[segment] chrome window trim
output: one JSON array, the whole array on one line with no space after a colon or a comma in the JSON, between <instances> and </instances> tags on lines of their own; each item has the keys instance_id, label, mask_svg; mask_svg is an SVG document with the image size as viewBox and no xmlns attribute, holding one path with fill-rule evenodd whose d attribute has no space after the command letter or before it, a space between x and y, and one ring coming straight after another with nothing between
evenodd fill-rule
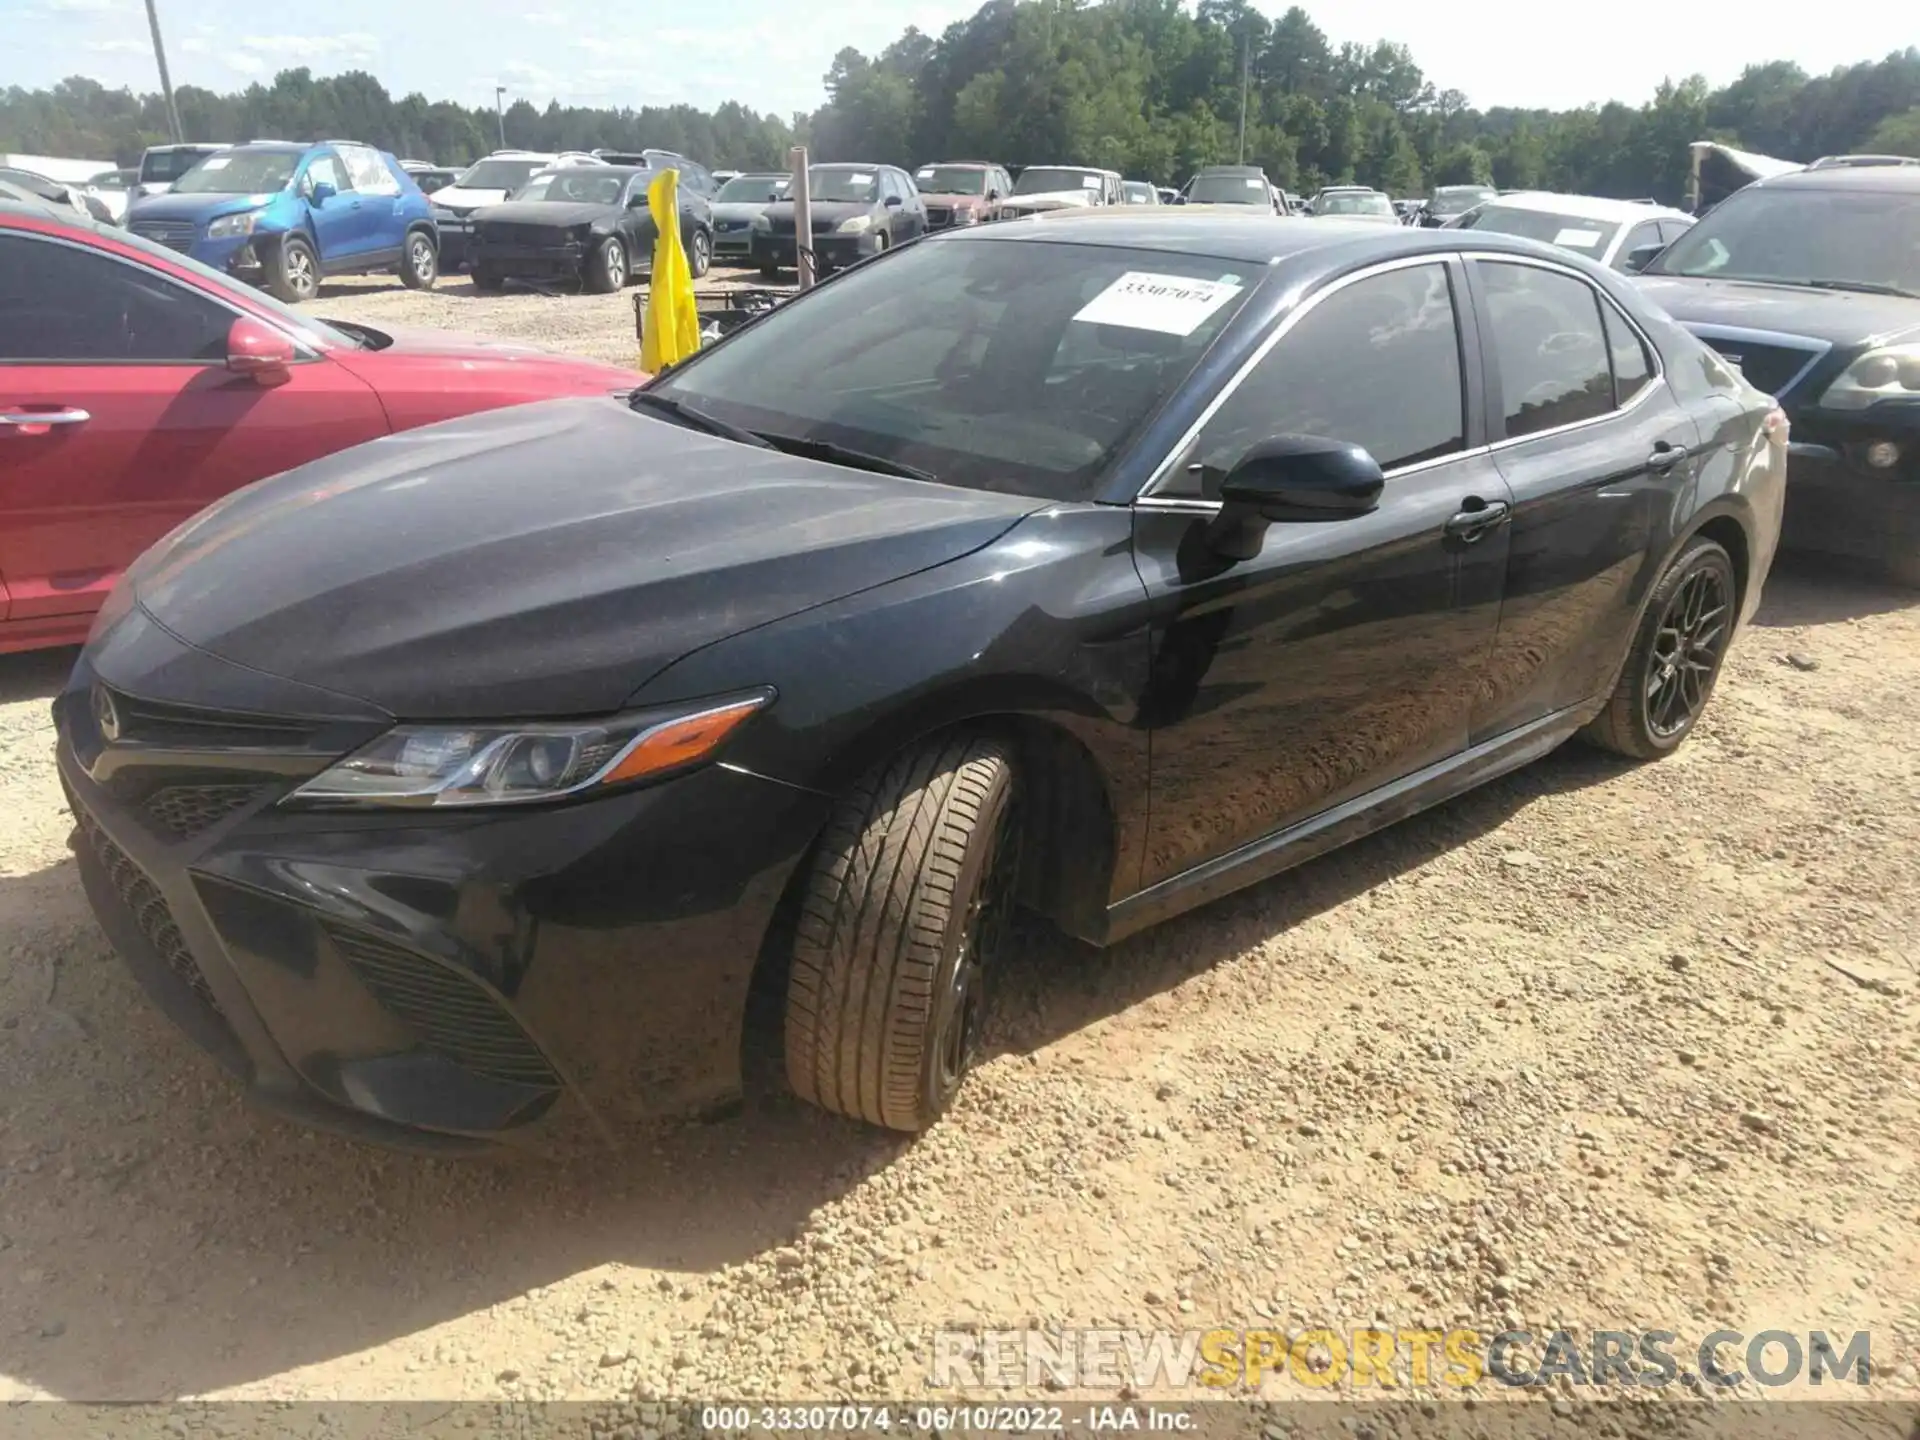
<instances>
[{"instance_id":1,"label":"chrome window trim","mask_svg":"<svg viewBox=\"0 0 1920 1440\"><path fill-rule=\"evenodd\" d=\"M1274 328L1222 387L1185 433L1169 448L1136 497L1136 501L1158 498L1193 500L1214 510L1220 503L1195 497L1156 497L1155 491L1168 480L1178 460L1250 374L1286 336L1296 324L1329 297L1362 280L1403 269L1425 266L1445 267L1446 261L1457 252L1441 251L1398 257L1343 275L1297 304ZM1457 452L1437 459L1387 472L1389 476L1460 457L1464 452ZM1465 420L1466 392L1464 372L1462 378L1462 415ZM1459 331L1457 308L1460 297L1455 296L1457 335Z\"/></svg>"},{"instance_id":2,"label":"chrome window trim","mask_svg":"<svg viewBox=\"0 0 1920 1440\"><path fill-rule=\"evenodd\" d=\"M1776 395L1784 395L1794 389L1833 349L1833 343L1798 334L1755 328L1704 323L1698 324L1679 322L1687 330L1705 343L1718 339L1735 343L1744 342L1765 344L1805 353L1810 357L1780 388Z\"/></svg>"},{"instance_id":3,"label":"chrome window trim","mask_svg":"<svg viewBox=\"0 0 1920 1440\"><path fill-rule=\"evenodd\" d=\"M321 359L321 352L274 320L263 317L217 293L189 283L163 269L103 247L85 244L59 234L25 227L0 227L0 236L16 236L61 246L87 255L99 257L161 281L228 312L234 319L246 318L277 331L295 347L295 363L305 363ZM0 366L27 365L97 367L126 366L165 366L225 368L226 359L86 359L32 358L15 360L0 359Z\"/></svg>"}]
</instances>

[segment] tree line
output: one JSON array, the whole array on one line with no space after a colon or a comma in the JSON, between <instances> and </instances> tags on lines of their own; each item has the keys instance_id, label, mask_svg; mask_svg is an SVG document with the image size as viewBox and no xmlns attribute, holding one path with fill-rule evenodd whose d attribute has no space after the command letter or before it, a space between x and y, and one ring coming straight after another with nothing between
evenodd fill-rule
<instances>
[{"instance_id":1,"label":"tree line","mask_svg":"<svg viewBox=\"0 0 1920 1440\"><path fill-rule=\"evenodd\" d=\"M843 48L825 76L828 99L817 111L780 118L730 101L709 112L689 105L613 109L516 102L504 115L507 141L534 150L661 147L729 168L783 168L791 144L808 143L815 158L903 164L961 158L1098 165L1162 184L1178 184L1201 165L1247 160L1292 191L1355 181L1406 196L1439 184L1475 182L1680 202L1686 187L1689 141L1713 138L1790 160L1859 149L1920 155L1920 48L1810 76L1791 60L1757 65L1717 90L1697 76L1664 82L1645 104L1610 103L1568 110L1475 108L1460 91L1436 88L1400 43L1333 44L1299 6L1272 20L1241 0L1100 0L992 0L936 38L911 27L876 56ZM412 93L399 99L362 71L318 79L303 67L230 95L182 86L176 100L188 138L344 137L367 140L399 155L463 164L500 144L496 112ZM162 99L74 77L46 90L0 92L0 150L104 157L123 164L166 136Z\"/></svg>"}]
</instances>

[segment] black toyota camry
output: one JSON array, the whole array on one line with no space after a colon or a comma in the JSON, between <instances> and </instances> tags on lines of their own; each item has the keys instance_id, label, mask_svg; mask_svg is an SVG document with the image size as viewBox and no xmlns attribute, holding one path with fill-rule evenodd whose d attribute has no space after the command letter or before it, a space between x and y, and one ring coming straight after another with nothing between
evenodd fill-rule
<instances>
[{"instance_id":1,"label":"black toyota camry","mask_svg":"<svg viewBox=\"0 0 1920 1440\"><path fill-rule=\"evenodd\" d=\"M745 1046L778 1047L797 1093L843 1115L912 1131L941 1115L973 1058L1008 911L1017 904L1098 945L1252 882L1536 758L1572 735L1648 760L1680 745L1706 704L1738 621L1755 607L1775 547L1787 436L1773 404L1619 278L1548 247L1478 232L1122 211L945 233L856 268L742 329L635 394L514 408L384 438L238 492L171 534L128 571L56 707L84 885L104 927L155 1000L274 1107L367 1136L447 1147L544 1134L576 1114L612 1132L632 1113L715 1105L739 1092ZM778 1000L781 1025L747 1027L750 992Z\"/></svg>"}]
</instances>

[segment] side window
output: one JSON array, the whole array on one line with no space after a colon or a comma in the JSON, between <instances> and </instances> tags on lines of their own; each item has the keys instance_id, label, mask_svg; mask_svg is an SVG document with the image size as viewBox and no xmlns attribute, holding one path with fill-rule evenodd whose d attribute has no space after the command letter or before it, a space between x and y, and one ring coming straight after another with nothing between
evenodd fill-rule
<instances>
[{"instance_id":1,"label":"side window","mask_svg":"<svg viewBox=\"0 0 1920 1440\"><path fill-rule=\"evenodd\" d=\"M1529 265L1481 260L1478 270L1484 282L1508 438L1527 435L1607 414L1614 405L1612 372L1596 294L1586 283L1567 274Z\"/></svg>"},{"instance_id":2,"label":"side window","mask_svg":"<svg viewBox=\"0 0 1920 1440\"><path fill-rule=\"evenodd\" d=\"M1613 304L1602 301L1602 315L1612 363L1615 405L1623 405L1652 380L1652 365L1644 343L1634 329Z\"/></svg>"},{"instance_id":3,"label":"side window","mask_svg":"<svg viewBox=\"0 0 1920 1440\"><path fill-rule=\"evenodd\" d=\"M344 167L332 151L316 153L308 162L302 186L303 193L310 194L313 186L324 183L332 186L336 193L344 193L354 188Z\"/></svg>"},{"instance_id":4,"label":"side window","mask_svg":"<svg viewBox=\"0 0 1920 1440\"><path fill-rule=\"evenodd\" d=\"M353 189L360 193L370 195L399 195L400 187L389 171L381 154L371 147L359 145L337 146L337 152L348 174Z\"/></svg>"},{"instance_id":5,"label":"side window","mask_svg":"<svg viewBox=\"0 0 1920 1440\"><path fill-rule=\"evenodd\" d=\"M144 268L53 241L0 234L0 363L216 362L224 358L231 313L194 292Z\"/></svg>"},{"instance_id":6,"label":"side window","mask_svg":"<svg viewBox=\"0 0 1920 1440\"><path fill-rule=\"evenodd\" d=\"M1657 221L1644 221L1633 227L1618 250L1614 268L1623 268L1635 250L1648 245L1664 244Z\"/></svg>"},{"instance_id":7,"label":"side window","mask_svg":"<svg viewBox=\"0 0 1920 1440\"><path fill-rule=\"evenodd\" d=\"M1243 380L1203 429L1195 452L1162 493L1218 497L1221 480L1253 445L1280 434L1316 435L1365 447L1385 470L1445 456L1465 448L1464 393L1458 328L1451 287L1444 264L1401 268L1359 280L1326 297L1305 314Z\"/></svg>"}]
</instances>

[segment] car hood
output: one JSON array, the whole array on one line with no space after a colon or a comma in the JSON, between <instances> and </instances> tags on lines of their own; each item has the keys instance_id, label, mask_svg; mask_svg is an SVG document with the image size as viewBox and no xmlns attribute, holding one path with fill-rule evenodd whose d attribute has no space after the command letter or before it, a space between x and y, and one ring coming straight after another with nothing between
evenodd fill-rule
<instances>
[{"instance_id":1,"label":"car hood","mask_svg":"<svg viewBox=\"0 0 1920 1440\"><path fill-rule=\"evenodd\" d=\"M1644 274L1634 278L1644 293L1684 325L1721 326L1779 332L1828 342L1840 349L1920 337L1920 300L1847 291L1704 278Z\"/></svg>"},{"instance_id":2,"label":"car hood","mask_svg":"<svg viewBox=\"0 0 1920 1440\"><path fill-rule=\"evenodd\" d=\"M732 202L716 203L711 206L711 216L716 221L750 221L768 208L771 202L758 201L756 202Z\"/></svg>"},{"instance_id":3,"label":"car hood","mask_svg":"<svg viewBox=\"0 0 1920 1440\"><path fill-rule=\"evenodd\" d=\"M129 207L129 220L182 220L207 221L220 216L257 209L269 204L283 192L268 192L253 194L169 193L146 197L133 202Z\"/></svg>"},{"instance_id":4,"label":"car hood","mask_svg":"<svg viewBox=\"0 0 1920 1440\"><path fill-rule=\"evenodd\" d=\"M985 208L989 203L983 195L971 193L955 193L923 191L922 195L926 204L952 208L957 210Z\"/></svg>"},{"instance_id":5,"label":"car hood","mask_svg":"<svg viewBox=\"0 0 1920 1440\"><path fill-rule=\"evenodd\" d=\"M432 193L427 196L431 205L462 212L502 203L508 195L508 191L496 189L468 189L450 185Z\"/></svg>"},{"instance_id":6,"label":"car hood","mask_svg":"<svg viewBox=\"0 0 1920 1440\"><path fill-rule=\"evenodd\" d=\"M239 664L366 700L403 719L578 715L612 711L674 659L725 637L960 557L991 542L1042 502L883 476L743 446L631 411L618 400L581 398L515 407L389 436L261 482L217 503L141 558L130 578L139 604L183 641Z\"/></svg>"},{"instance_id":7,"label":"car hood","mask_svg":"<svg viewBox=\"0 0 1920 1440\"><path fill-rule=\"evenodd\" d=\"M392 343L376 350L351 348L333 350L331 357L378 389L394 364L410 366L419 361L437 362L451 382L476 387L484 383L530 400L563 395L605 394L637 387L647 377L636 370L548 350L526 342L488 337L477 333L379 327Z\"/></svg>"},{"instance_id":8,"label":"car hood","mask_svg":"<svg viewBox=\"0 0 1920 1440\"><path fill-rule=\"evenodd\" d=\"M811 219L816 227L828 224L837 224L847 219L874 213L882 207L875 202L816 201L810 203ZM789 224L793 223L795 208L793 201L777 201L762 207L769 218L785 219Z\"/></svg>"},{"instance_id":9,"label":"car hood","mask_svg":"<svg viewBox=\"0 0 1920 1440\"><path fill-rule=\"evenodd\" d=\"M552 201L521 201L489 206L477 212L474 218L477 223L508 223L564 229L580 225L610 222L617 219L622 212L619 206L584 202Z\"/></svg>"},{"instance_id":10,"label":"car hood","mask_svg":"<svg viewBox=\"0 0 1920 1440\"><path fill-rule=\"evenodd\" d=\"M1069 191L1014 194L1005 201L1003 209L1035 210L1090 206L1093 200L1086 190L1077 189Z\"/></svg>"}]
</instances>

